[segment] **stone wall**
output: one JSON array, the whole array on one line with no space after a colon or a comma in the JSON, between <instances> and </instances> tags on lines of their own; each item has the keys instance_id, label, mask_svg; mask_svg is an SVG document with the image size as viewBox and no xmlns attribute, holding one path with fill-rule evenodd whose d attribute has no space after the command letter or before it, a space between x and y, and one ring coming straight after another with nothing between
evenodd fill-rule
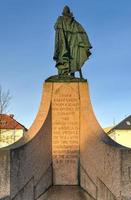
<instances>
[{"instance_id":1,"label":"stone wall","mask_svg":"<svg viewBox=\"0 0 131 200\"><path fill-rule=\"evenodd\" d=\"M18 197L18 199L23 199L21 200L27 199L23 196L29 194L29 199L31 199L34 194L34 187L35 189L35 196L40 196L51 184L52 186L52 169L51 146L51 123L50 125L51 118L50 111L48 115L48 116L44 124L44 125L37 135L27 144L17 149L11 151L11 197L15 200L17 200L17 194L20 191L21 198Z\"/></svg>"},{"instance_id":2,"label":"stone wall","mask_svg":"<svg viewBox=\"0 0 131 200\"><path fill-rule=\"evenodd\" d=\"M6 151L2 150L0 152L0 198L7 197L10 195L10 151Z\"/></svg>"},{"instance_id":3,"label":"stone wall","mask_svg":"<svg viewBox=\"0 0 131 200\"><path fill-rule=\"evenodd\" d=\"M97 200L117 200L117 198L115 196L105 184L99 179L98 180L98 189Z\"/></svg>"},{"instance_id":4,"label":"stone wall","mask_svg":"<svg viewBox=\"0 0 131 200\"><path fill-rule=\"evenodd\" d=\"M99 125L94 115L91 104L89 94L88 87L89 86L83 83L80 83L80 90L81 120L81 129L80 127L81 133L80 155L81 166L90 177L91 180L93 181L97 188L96 190L92 188L94 192L95 192L94 197L96 197L98 192L98 179L100 179L114 195L118 198L120 195L120 191L121 169L121 162L120 149L110 145L105 144L102 140L103 135L105 134L102 129ZM106 134L105 137L109 137ZM87 185L86 180L85 183Z\"/></svg>"},{"instance_id":5,"label":"stone wall","mask_svg":"<svg viewBox=\"0 0 131 200\"><path fill-rule=\"evenodd\" d=\"M121 177L122 175L121 181L121 185L122 189L121 192L122 200L130 200L131 198L131 150L122 150L121 153Z\"/></svg>"}]
</instances>

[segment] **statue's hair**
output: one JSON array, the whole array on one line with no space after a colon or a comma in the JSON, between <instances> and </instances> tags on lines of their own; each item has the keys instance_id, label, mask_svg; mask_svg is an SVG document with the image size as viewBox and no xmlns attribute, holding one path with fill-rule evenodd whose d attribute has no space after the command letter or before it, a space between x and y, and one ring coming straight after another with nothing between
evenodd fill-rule
<instances>
[{"instance_id":1,"label":"statue's hair","mask_svg":"<svg viewBox=\"0 0 131 200\"><path fill-rule=\"evenodd\" d=\"M71 10L70 9L69 6L66 5L63 9L62 15L64 16L73 17L73 13L69 11Z\"/></svg>"}]
</instances>

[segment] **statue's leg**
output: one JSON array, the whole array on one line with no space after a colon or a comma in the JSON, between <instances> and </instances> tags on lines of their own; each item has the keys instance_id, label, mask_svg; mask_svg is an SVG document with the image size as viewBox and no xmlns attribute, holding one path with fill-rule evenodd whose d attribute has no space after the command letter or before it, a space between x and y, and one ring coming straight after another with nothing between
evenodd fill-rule
<instances>
[{"instance_id":1,"label":"statue's leg","mask_svg":"<svg viewBox=\"0 0 131 200\"><path fill-rule=\"evenodd\" d=\"M72 76L75 77L75 73L73 72L69 74Z\"/></svg>"},{"instance_id":2,"label":"statue's leg","mask_svg":"<svg viewBox=\"0 0 131 200\"><path fill-rule=\"evenodd\" d=\"M65 62L63 68L64 66L63 71L64 76L65 75L69 75L69 63L67 62Z\"/></svg>"},{"instance_id":3,"label":"statue's leg","mask_svg":"<svg viewBox=\"0 0 131 200\"><path fill-rule=\"evenodd\" d=\"M69 71L68 69L64 69L63 71L62 69L62 74L64 75L68 75Z\"/></svg>"},{"instance_id":4,"label":"statue's leg","mask_svg":"<svg viewBox=\"0 0 131 200\"><path fill-rule=\"evenodd\" d=\"M58 76L64 76L69 75L69 64L65 62L63 65L63 63L59 63L59 65L57 65L58 72Z\"/></svg>"},{"instance_id":5,"label":"statue's leg","mask_svg":"<svg viewBox=\"0 0 131 200\"><path fill-rule=\"evenodd\" d=\"M63 76L64 72L63 74L63 69L60 69L59 67L58 71L58 75L59 77Z\"/></svg>"},{"instance_id":6,"label":"statue's leg","mask_svg":"<svg viewBox=\"0 0 131 200\"><path fill-rule=\"evenodd\" d=\"M79 72L81 80L82 78L83 80L82 70L80 68Z\"/></svg>"},{"instance_id":7,"label":"statue's leg","mask_svg":"<svg viewBox=\"0 0 131 200\"><path fill-rule=\"evenodd\" d=\"M58 76L62 75L61 74L61 70L59 68L58 70Z\"/></svg>"}]
</instances>

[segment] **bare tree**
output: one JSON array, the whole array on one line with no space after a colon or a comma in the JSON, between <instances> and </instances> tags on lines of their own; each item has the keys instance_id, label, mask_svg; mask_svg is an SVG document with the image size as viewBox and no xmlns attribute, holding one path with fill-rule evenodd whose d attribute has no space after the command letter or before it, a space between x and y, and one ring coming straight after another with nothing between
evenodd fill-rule
<instances>
[{"instance_id":1,"label":"bare tree","mask_svg":"<svg viewBox=\"0 0 131 200\"><path fill-rule=\"evenodd\" d=\"M5 91L3 91L1 84L0 86L0 114L8 113L7 112L7 108L9 107L10 101L12 97L11 98L10 91L9 90Z\"/></svg>"},{"instance_id":2,"label":"bare tree","mask_svg":"<svg viewBox=\"0 0 131 200\"><path fill-rule=\"evenodd\" d=\"M4 123L6 123L4 119L2 114L6 114L8 112L7 108L8 109L10 102L11 98L12 98L10 94L10 91L9 90L5 91L3 90L1 84L0 86L0 125L4 125ZM0 128L0 146L4 141L2 135L4 135L7 131L7 129L4 129L6 130Z\"/></svg>"}]
</instances>

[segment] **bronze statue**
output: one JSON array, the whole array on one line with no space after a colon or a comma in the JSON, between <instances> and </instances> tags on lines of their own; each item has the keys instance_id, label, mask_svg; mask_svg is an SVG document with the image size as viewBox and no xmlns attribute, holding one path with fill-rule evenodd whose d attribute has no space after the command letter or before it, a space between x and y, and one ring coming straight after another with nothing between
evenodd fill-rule
<instances>
[{"instance_id":1,"label":"bronze statue","mask_svg":"<svg viewBox=\"0 0 131 200\"><path fill-rule=\"evenodd\" d=\"M74 18L72 13L70 12L70 8L67 6L65 6L62 13L62 16L59 16L55 25L55 29L56 33L55 38L55 48L54 57L53 57L56 62L56 66L58 70L58 74L61 76L66 75L70 75L74 76L75 72L79 70L80 76L80 78L83 78L81 68L86 60L88 59L91 54L90 50L92 47L90 43L87 35L84 29L81 25L81 24L77 22Z\"/></svg>"}]
</instances>

